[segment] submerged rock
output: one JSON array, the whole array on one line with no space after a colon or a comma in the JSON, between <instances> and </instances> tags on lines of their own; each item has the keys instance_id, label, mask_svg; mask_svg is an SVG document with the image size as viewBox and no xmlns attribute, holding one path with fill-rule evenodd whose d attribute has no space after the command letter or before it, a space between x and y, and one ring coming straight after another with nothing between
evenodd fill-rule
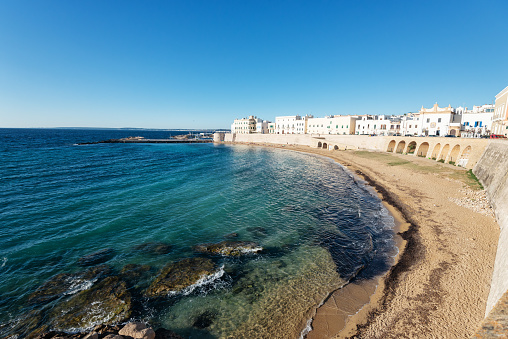
<instances>
[{"instance_id":1,"label":"submerged rock","mask_svg":"<svg viewBox=\"0 0 508 339\"><path fill-rule=\"evenodd\" d=\"M112 258L114 254L114 250L111 248L107 248L102 250L86 255L82 257L78 260L78 264L81 266L91 266L108 261Z\"/></svg>"},{"instance_id":2,"label":"submerged rock","mask_svg":"<svg viewBox=\"0 0 508 339\"><path fill-rule=\"evenodd\" d=\"M216 273L216 267L212 260L204 258L188 258L169 264L163 268L147 290L145 295L152 297L168 295L169 294L179 292L188 287L197 283L199 280Z\"/></svg>"},{"instance_id":3,"label":"submerged rock","mask_svg":"<svg viewBox=\"0 0 508 339\"><path fill-rule=\"evenodd\" d=\"M234 232L232 233L231 233L224 235L224 238L229 239L233 238L237 238L239 236L238 233Z\"/></svg>"},{"instance_id":4,"label":"submerged rock","mask_svg":"<svg viewBox=\"0 0 508 339\"><path fill-rule=\"evenodd\" d=\"M212 244L202 244L194 246L194 250L198 252L205 253L216 254L226 256L239 256L248 254L252 253L256 253L264 249L258 244L254 242L242 241L221 241L223 242Z\"/></svg>"},{"instance_id":5,"label":"submerged rock","mask_svg":"<svg viewBox=\"0 0 508 339\"><path fill-rule=\"evenodd\" d=\"M62 273L54 276L47 281L29 296L28 300L29 304L47 303L60 297L63 295L73 294L89 288L98 280L110 274L111 270L109 266L105 265L101 265L96 267L88 269L88 270L72 274L68 273Z\"/></svg>"},{"instance_id":6,"label":"submerged rock","mask_svg":"<svg viewBox=\"0 0 508 339\"><path fill-rule=\"evenodd\" d=\"M57 330L66 331L77 331L85 329L90 329L99 324L103 324L108 325L127 320L131 314L131 296L127 289L126 283L122 281L116 276L110 276L100 282L91 289L82 291L55 307L50 314L51 319L51 327Z\"/></svg>"},{"instance_id":7,"label":"submerged rock","mask_svg":"<svg viewBox=\"0 0 508 339\"><path fill-rule=\"evenodd\" d=\"M184 339L183 337L169 330L162 328L160 328L155 331L156 337L156 339Z\"/></svg>"},{"instance_id":8,"label":"submerged rock","mask_svg":"<svg viewBox=\"0 0 508 339\"><path fill-rule=\"evenodd\" d=\"M133 264L126 264L122 269L119 275L120 279L124 281L131 287L139 287L139 285L143 285L149 277L150 276L151 266L147 265Z\"/></svg>"},{"instance_id":9,"label":"submerged rock","mask_svg":"<svg viewBox=\"0 0 508 339\"><path fill-rule=\"evenodd\" d=\"M168 244L160 242L148 242L139 245L135 247L135 250L153 254L161 255L170 253L172 249L172 246Z\"/></svg>"}]
</instances>

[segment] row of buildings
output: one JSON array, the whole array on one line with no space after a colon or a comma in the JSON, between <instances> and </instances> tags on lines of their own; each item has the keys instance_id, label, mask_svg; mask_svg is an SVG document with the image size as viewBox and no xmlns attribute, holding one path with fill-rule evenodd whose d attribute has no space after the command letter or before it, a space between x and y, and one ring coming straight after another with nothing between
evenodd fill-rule
<instances>
[{"instance_id":1,"label":"row of buildings","mask_svg":"<svg viewBox=\"0 0 508 339\"><path fill-rule=\"evenodd\" d=\"M428 136L445 136L480 137L492 134L508 136L508 86L496 96L495 104L490 104L479 106L475 106L471 109L460 107L439 107L437 103L431 108L421 108L419 112L400 115L332 115L319 118L309 115L302 116L298 115L275 117L275 123L252 116L241 119L235 119L231 127L231 133L296 134L375 135Z\"/></svg>"}]
</instances>

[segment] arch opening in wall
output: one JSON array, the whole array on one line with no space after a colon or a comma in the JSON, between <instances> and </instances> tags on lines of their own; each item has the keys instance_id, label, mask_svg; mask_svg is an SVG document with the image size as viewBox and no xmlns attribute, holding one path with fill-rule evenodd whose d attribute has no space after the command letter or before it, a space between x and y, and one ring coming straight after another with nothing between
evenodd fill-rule
<instances>
[{"instance_id":1,"label":"arch opening in wall","mask_svg":"<svg viewBox=\"0 0 508 339\"><path fill-rule=\"evenodd\" d=\"M339 150L339 147L336 145L335 144L333 149L335 150Z\"/></svg>"},{"instance_id":2,"label":"arch opening in wall","mask_svg":"<svg viewBox=\"0 0 508 339\"><path fill-rule=\"evenodd\" d=\"M471 146L467 146L462 152L456 164L458 165L456 166L466 167L467 163L468 163L469 155L472 149Z\"/></svg>"},{"instance_id":3,"label":"arch opening in wall","mask_svg":"<svg viewBox=\"0 0 508 339\"><path fill-rule=\"evenodd\" d=\"M403 153L405 146L405 141L400 141L397 146L396 151L396 153Z\"/></svg>"},{"instance_id":4,"label":"arch opening in wall","mask_svg":"<svg viewBox=\"0 0 508 339\"><path fill-rule=\"evenodd\" d=\"M437 159L441 149L441 144L439 143L435 145L431 155L431 158L434 160L439 160Z\"/></svg>"},{"instance_id":5,"label":"arch opening in wall","mask_svg":"<svg viewBox=\"0 0 508 339\"><path fill-rule=\"evenodd\" d=\"M422 157L427 157L427 156L429 149L429 144L427 142L423 142L418 148L416 155Z\"/></svg>"},{"instance_id":6,"label":"arch opening in wall","mask_svg":"<svg viewBox=\"0 0 508 339\"><path fill-rule=\"evenodd\" d=\"M394 152L396 144L396 142L397 141L393 140L388 144L387 151L388 152Z\"/></svg>"},{"instance_id":7,"label":"arch opening in wall","mask_svg":"<svg viewBox=\"0 0 508 339\"><path fill-rule=\"evenodd\" d=\"M458 159L460 152L460 147L459 145L455 145L450 153L449 157L448 159L449 163L454 164L458 161Z\"/></svg>"},{"instance_id":8,"label":"arch opening in wall","mask_svg":"<svg viewBox=\"0 0 508 339\"><path fill-rule=\"evenodd\" d=\"M414 153L416 150L417 145L415 141L411 141L408 145L407 149L407 153L410 154L414 154Z\"/></svg>"},{"instance_id":9,"label":"arch opening in wall","mask_svg":"<svg viewBox=\"0 0 508 339\"><path fill-rule=\"evenodd\" d=\"M317 147L320 148L322 147L322 143L320 142L319 141Z\"/></svg>"},{"instance_id":10,"label":"arch opening in wall","mask_svg":"<svg viewBox=\"0 0 508 339\"><path fill-rule=\"evenodd\" d=\"M443 148L440 154L438 161L440 161L444 162L448 154L450 146L448 145L450 144L446 144Z\"/></svg>"},{"instance_id":11,"label":"arch opening in wall","mask_svg":"<svg viewBox=\"0 0 508 339\"><path fill-rule=\"evenodd\" d=\"M322 149L323 148L324 149L328 149L328 147L327 143L323 143Z\"/></svg>"}]
</instances>

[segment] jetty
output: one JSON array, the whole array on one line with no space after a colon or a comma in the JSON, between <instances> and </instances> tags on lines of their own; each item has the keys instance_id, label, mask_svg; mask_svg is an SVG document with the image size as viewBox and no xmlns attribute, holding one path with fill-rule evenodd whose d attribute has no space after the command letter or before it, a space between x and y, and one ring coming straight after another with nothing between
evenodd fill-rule
<instances>
[{"instance_id":1,"label":"jetty","mask_svg":"<svg viewBox=\"0 0 508 339\"><path fill-rule=\"evenodd\" d=\"M77 145L105 144L110 143L144 143L156 144L191 143L212 143L214 139L210 138L196 138L178 137L167 139L146 139L143 137L129 137L125 138L115 139L110 139L102 141L90 142L77 143Z\"/></svg>"}]
</instances>

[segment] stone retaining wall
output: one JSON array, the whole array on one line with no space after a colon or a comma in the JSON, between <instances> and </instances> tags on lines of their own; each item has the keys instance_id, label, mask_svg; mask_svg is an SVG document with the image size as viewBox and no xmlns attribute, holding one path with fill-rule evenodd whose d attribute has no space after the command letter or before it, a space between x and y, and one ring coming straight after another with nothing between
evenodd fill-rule
<instances>
[{"instance_id":1,"label":"stone retaining wall","mask_svg":"<svg viewBox=\"0 0 508 339\"><path fill-rule=\"evenodd\" d=\"M491 284L491 288L487 304L486 314L488 314L500 298L508 289L508 141L498 140L490 142L483 155L474 168L473 171L485 188L488 197L495 211L497 220L500 227L500 233L493 276Z\"/></svg>"}]
</instances>

